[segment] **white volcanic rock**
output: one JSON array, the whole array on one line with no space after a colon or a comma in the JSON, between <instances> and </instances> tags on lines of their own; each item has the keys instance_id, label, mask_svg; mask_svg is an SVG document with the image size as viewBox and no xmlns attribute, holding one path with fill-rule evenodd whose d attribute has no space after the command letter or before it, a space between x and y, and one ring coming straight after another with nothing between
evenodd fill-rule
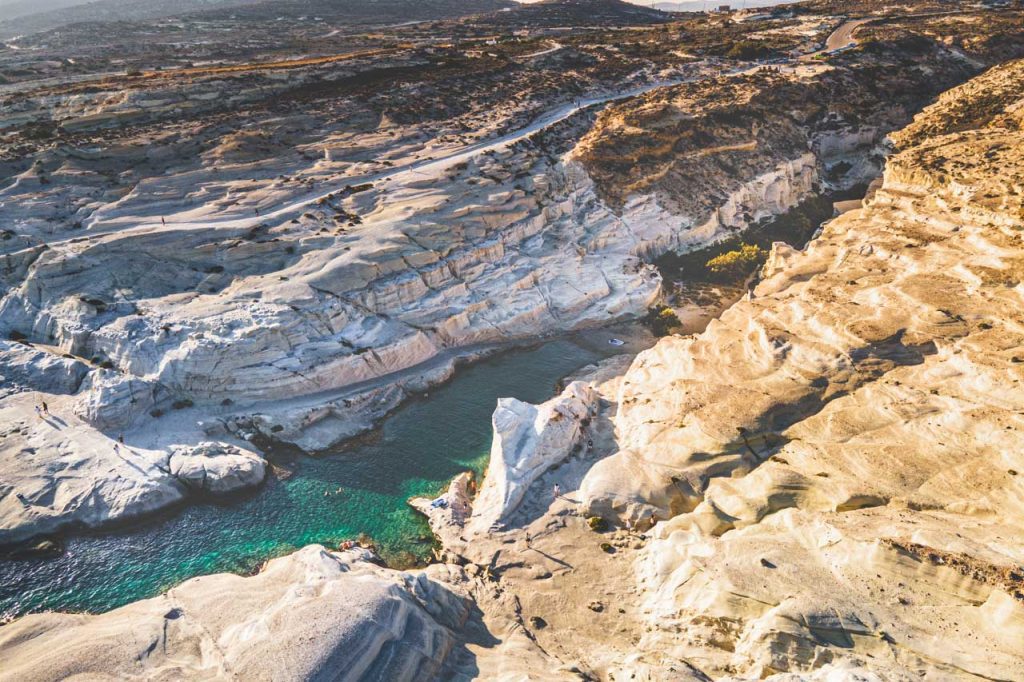
<instances>
[{"instance_id":1,"label":"white volcanic rock","mask_svg":"<svg viewBox=\"0 0 1024 682\"><path fill-rule=\"evenodd\" d=\"M20 389L29 389L58 394L70 394L78 391L89 370L88 366L77 359L60 357L52 353L19 343L0 340L0 392L5 393L14 392Z\"/></svg>"},{"instance_id":2,"label":"white volcanic rock","mask_svg":"<svg viewBox=\"0 0 1024 682\"><path fill-rule=\"evenodd\" d=\"M368 679L436 680L457 640L453 632L464 624L469 612L465 600L423 574L415 575L386 570L370 563L372 556L364 550L333 553L313 544L293 554L270 561L260 574L250 577L222 574L194 578L156 598L137 602L99 616L51 613L30 615L0 629L0 680L26 682L75 678L291 680Z\"/></svg>"},{"instance_id":3,"label":"white volcanic rock","mask_svg":"<svg viewBox=\"0 0 1024 682\"><path fill-rule=\"evenodd\" d=\"M70 412L68 397L26 393L0 399L0 421L3 431L0 444L0 545L16 542L72 524L95 527L111 520L136 517L181 500L185 494L184 486L167 470L167 456L163 452L125 446L89 426ZM46 400L51 414L45 420L37 417L32 407Z\"/></svg>"},{"instance_id":4,"label":"white volcanic rock","mask_svg":"<svg viewBox=\"0 0 1024 682\"><path fill-rule=\"evenodd\" d=\"M144 218L95 225L84 240L55 241L37 257L0 304L0 327L43 339L74 355L112 364L115 368L167 390L168 396L214 402L229 398L239 405L332 391L409 369L451 349L573 328L644 312L661 291L658 273L640 259L674 248L701 246L754 219L790 208L812 191L816 173L814 157L806 153L740 186L719 210L709 215L671 214L641 199L617 215L599 201L583 167L568 159L553 161L537 150L519 144L470 159L464 169L446 167L395 174L390 185L347 197L341 192L295 224L282 219L211 218L208 223L170 222L164 227ZM359 213L363 222L353 230L325 235L319 229L336 209ZM118 298L117 291L130 287L137 305Z\"/></svg>"},{"instance_id":5,"label":"white volcanic rock","mask_svg":"<svg viewBox=\"0 0 1024 682\"><path fill-rule=\"evenodd\" d=\"M151 410L156 403L160 393L158 385L110 370L96 370L89 373L79 387L73 407L74 413L96 428L103 431L125 431L137 420Z\"/></svg>"},{"instance_id":6,"label":"white volcanic rock","mask_svg":"<svg viewBox=\"0 0 1024 682\"><path fill-rule=\"evenodd\" d=\"M656 195L633 195L627 203L622 218L623 224L636 242L636 252L651 260L669 251L683 252L701 248L761 220L786 211L815 193L814 187L819 178L817 158L812 154L805 153L792 160L781 161L775 168L744 183L726 197L718 209L700 223L695 222L696 217L682 216L660 207Z\"/></svg>"},{"instance_id":7,"label":"white volcanic rock","mask_svg":"<svg viewBox=\"0 0 1024 682\"><path fill-rule=\"evenodd\" d=\"M495 350L494 346L477 349L470 348L443 352L426 362L377 380L372 380L336 391L291 399L287 401L269 401L258 405L249 413L235 413L205 425L207 435L230 433L248 439L256 432L272 440L294 444L309 454L322 451L370 429L411 395L419 394L451 378L458 363L475 360Z\"/></svg>"},{"instance_id":8,"label":"white volcanic rock","mask_svg":"<svg viewBox=\"0 0 1024 682\"><path fill-rule=\"evenodd\" d=\"M230 445L212 442L204 442L194 446L185 446L174 449L169 459L169 468L172 475L191 488L211 493L228 493L254 486L262 482L265 475L266 462L261 456L253 452Z\"/></svg>"},{"instance_id":9,"label":"white volcanic rock","mask_svg":"<svg viewBox=\"0 0 1024 682\"><path fill-rule=\"evenodd\" d=\"M339 192L291 222L291 212L263 223L230 215L189 222L193 214L172 215L166 226L126 214L98 216L81 238L48 240L49 248L30 252L16 238L0 242L26 263L13 270L0 306L0 332L19 332L55 351L86 359L95 367L80 382L72 411L101 432L154 432L149 414L165 413L159 431L168 437L146 443L165 467L173 444L259 434L316 452L364 430L408 396L450 376L456 359L496 343L642 314L660 295L661 277L641 259L673 247L696 247L721 237L745 218L787 209L811 191L815 174L812 156L805 154L743 184L715 215L670 215L651 202L640 202L617 215L598 199L584 168L570 159L550 157L529 144L503 145L467 160L465 168L448 163L414 173L397 171L390 184L354 194ZM323 224L339 209L361 215L361 225L324 234ZM173 404L196 404L195 410L169 424L167 414ZM180 496L165 490L139 506L153 509Z\"/></svg>"},{"instance_id":10,"label":"white volcanic rock","mask_svg":"<svg viewBox=\"0 0 1024 682\"><path fill-rule=\"evenodd\" d=\"M1020 122L1024 61L994 71L944 98L896 139L904 148L887 163L883 184L865 206L829 222L803 253L777 246L756 289L698 336L666 338L638 357L621 382L615 424L619 450L590 469L580 488L585 512L657 523L637 563L646 631L636 648L688 661L716 679L1024 679L1024 549L1017 530L1024 517L1024 381L1021 226L1024 222L1024 142Z\"/></svg>"},{"instance_id":11,"label":"white volcanic rock","mask_svg":"<svg viewBox=\"0 0 1024 682\"><path fill-rule=\"evenodd\" d=\"M534 405L511 398L500 399L492 418L493 437L489 465L468 526L471 533L485 533L493 526L502 524L518 506L530 485L548 470L570 456L579 444L582 428L596 410L597 395L592 386L584 382L576 381L569 384L560 395L539 405Z\"/></svg>"},{"instance_id":12,"label":"white volcanic rock","mask_svg":"<svg viewBox=\"0 0 1024 682\"><path fill-rule=\"evenodd\" d=\"M39 218L42 200L35 185L3 188L4 212L18 228L0 241L6 268L0 277L0 335L21 334L54 356L70 355L81 360L36 357L32 364L73 367L78 389L66 382L53 392L75 392L73 412L102 433L135 432L167 462L172 444L259 436L294 444L308 451L322 450L367 429L408 396L450 376L457 360L492 345L643 314L662 292L660 276L644 259L671 249L701 247L759 218L788 209L815 190L819 163L804 145L762 163L706 206L671 213L653 197L639 197L621 210L612 210L599 198L589 174L570 150L580 122L564 122L567 130L547 129L557 144L527 136L455 158L425 165L384 133L351 137L369 158L390 150L395 167L365 176L343 164L329 171L332 185L278 181L242 183L227 166L150 177L108 203L80 207L75 232L64 232ZM112 94L101 114L116 118L141 109L160 110L215 93L155 84L140 102L128 94ZM149 153L126 147L65 149L59 162L73 169L76 157L134 159ZM228 161L259 140L241 132L209 152L207 161ZM71 127L102 124L72 102L52 103ZM49 392L53 378L24 379L26 388ZM174 404L195 406L168 421ZM167 434L159 443L148 437L151 433Z\"/></svg>"},{"instance_id":13,"label":"white volcanic rock","mask_svg":"<svg viewBox=\"0 0 1024 682\"><path fill-rule=\"evenodd\" d=\"M427 517L433 531L447 548L461 548L468 538L488 536L500 528L515 513L531 485L547 472L562 463L582 448L583 430L597 411L600 397L592 381L572 381L559 395L537 406L512 398L501 398L492 416L492 443L489 462L479 493L473 498L475 487L471 473L464 473L455 478L444 493L433 499L420 497L410 499L408 504Z\"/></svg>"},{"instance_id":14,"label":"white volcanic rock","mask_svg":"<svg viewBox=\"0 0 1024 682\"><path fill-rule=\"evenodd\" d=\"M119 443L116 438L96 430L73 413L73 397L34 393L22 393L0 398L0 472L0 546L14 543L73 525L95 528L112 521L125 520L148 514L186 498L190 487L212 493L227 492L258 484L264 478L265 462L259 455L225 444L206 443L198 447L181 447L172 451ZM46 400L50 415L37 416L33 408Z\"/></svg>"}]
</instances>

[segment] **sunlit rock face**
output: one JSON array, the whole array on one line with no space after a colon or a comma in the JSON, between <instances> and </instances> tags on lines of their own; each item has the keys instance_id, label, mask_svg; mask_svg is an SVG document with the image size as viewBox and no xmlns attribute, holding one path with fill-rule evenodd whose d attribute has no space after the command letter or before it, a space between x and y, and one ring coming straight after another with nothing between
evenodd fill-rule
<instances>
[{"instance_id":1,"label":"sunlit rock face","mask_svg":"<svg viewBox=\"0 0 1024 682\"><path fill-rule=\"evenodd\" d=\"M122 431L163 467L176 445L212 442L231 447L277 440L316 453L368 429L407 398L452 375L457 362L477 357L495 344L643 315L662 293L662 280L649 261L667 251L701 248L782 211L823 190L861 184L880 170L883 134L903 124L932 94L967 77L978 64L937 44L915 54L927 67L906 69L905 34L874 54L834 65L806 64L786 73L750 67L728 75L714 61L692 60L656 71L633 64L627 74L592 68L595 110L575 112L566 93L487 108L483 99L448 98L450 105L428 115L411 94L434 87L419 80L403 85L409 110L397 106L388 92L369 103L350 93L333 104L345 115L257 116L240 128L195 123L228 105L245 108L313 87L325 70L334 84L378 68L433 73L431 54L414 51L278 70L166 72L67 88L42 88L14 98L0 125L18 127L24 117L43 116L62 131L61 143L32 140L31 155L0 192L7 227L0 235L0 335L27 341L42 355L26 361L26 347L0 349L0 371L30 391L72 395L65 409L98 433L97 447L109 451ZM10 525L40 514L59 526L65 504L48 504L50 496L22 491L37 503L10 505ZM156 484L136 491L134 509L156 509L181 495ZM101 480L134 479L139 472L114 457ZM537 122L564 109L565 117L550 125ZM157 480L173 481L144 464Z\"/></svg>"},{"instance_id":2,"label":"sunlit rock face","mask_svg":"<svg viewBox=\"0 0 1024 682\"><path fill-rule=\"evenodd\" d=\"M651 628L640 646L668 650L710 672L741 677L810 670L827 665L852 666L897 679L921 674L970 678L1012 678L1024 675L1024 661L1016 644L1024 635L1024 550L1015 538L1024 508L1024 419L1021 294L1024 206L1024 137L1020 131L1024 64L1016 61L947 94L894 138L900 150L886 165L883 185L865 206L831 221L804 252L777 247L754 291L696 337L669 337L639 356L621 382L616 428L620 450L591 469L581 490L589 511L655 525L652 543L637 566Z\"/></svg>"},{"instance_id":3,"label":"sunlit rock face","mask_svg":"<svg viewBox=\"0 0 1024 682\"><path fill-rule=\"evenodd\" d=\"M484 485L475 504L477 511L470 520L471 532L485 533L492 525L502 523L514 512L532 483L549 469L565 460L579 447L582 435L581 424L590 418L596 409L597 396L590 386L582 382L572 382L558 398L537 406L513 399L501 399L492 419L494 433L490 458Z\"/></svg>"}]
</instances>

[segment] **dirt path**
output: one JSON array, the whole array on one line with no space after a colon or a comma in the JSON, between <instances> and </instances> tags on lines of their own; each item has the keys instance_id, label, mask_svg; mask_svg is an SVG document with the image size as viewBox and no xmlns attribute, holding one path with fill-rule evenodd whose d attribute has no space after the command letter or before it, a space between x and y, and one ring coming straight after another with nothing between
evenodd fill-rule
<instances>
[{"instance_id":1,"label":"dirt path","mask_svg":"<svg viewBox=\"0 0 1024 682\"><path fill-rule=\"evenodd\" d=\"M865 18L845 21L830 34L827 38L823 48L815 52L804 55L799 58L802 62L818 58L819 56L829 54L855 43L854 33L862 25L878 20L878 17Z\"/></svg>"}]
</instances>

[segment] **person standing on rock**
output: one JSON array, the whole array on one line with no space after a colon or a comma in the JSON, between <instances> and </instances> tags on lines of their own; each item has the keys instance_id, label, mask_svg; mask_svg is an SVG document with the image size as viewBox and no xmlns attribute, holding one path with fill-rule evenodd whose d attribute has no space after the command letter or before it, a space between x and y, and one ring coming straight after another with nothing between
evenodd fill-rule
<instances>
[{"instance_id":1,"label":"person standing on rock","mask_svg":"<svg viewBox=\"0 0 1024 682\"><path fill-rule=\"evenodd\" d=\"M49 415L48 405L45 401L41 401L41 409L43 414L48 415Z\"/></svg>"},{"instance_id":2,"label":"person standing on rock","mask_svg":"<svg viewBox=\"0 0 1024 682\"><path fill-rule=\"evenodd\" d=\"M37 404L34 408L37 416L39 419L43 419L43 417L41 409Z\"/></svg>"},{"instance_id":3,"label":"person standing on rock","mask_svg":"<svg viewBox=\"0 0 1024 682\"><path fill-rule=\"evenodd\" d=\"M561 495L560 486L556 483L553 487L553 497L556 501Z\"/></svg>"}]
</instances>

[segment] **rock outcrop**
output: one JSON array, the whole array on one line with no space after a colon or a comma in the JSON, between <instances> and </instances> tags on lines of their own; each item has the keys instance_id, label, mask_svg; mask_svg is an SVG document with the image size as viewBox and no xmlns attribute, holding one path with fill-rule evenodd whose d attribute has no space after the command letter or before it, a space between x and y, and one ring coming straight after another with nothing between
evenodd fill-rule
<instances>
[{"instance_id":1,"label":"rock outcrop","mask_svg":"<svg viewBox=\"0 0 1024 682\"><path fill-rule=\"evenodd\" d=\"M187 446L174 449L169 460L169 470L172 475L192 489L212 493L228 493L249 488L261 482L265 476L266 462L262 457L252 452L234 446L212 442L203 442L196 446Z\"/></svg>"},{"instance_id":2,"label":"rock outcrop","mask_svg":"<svg viewBox=\"0 0 1024 682\"><path fill-rule=\"evenodd\" d=\"M420 74L421 80L404 84L408 100L456 64L428 51L400 49L324 62L199 67L12 93L3 125L19 129L27 119L46 118L51 126L18 137L34 155L0 191L3 213L13 228L0 234L0 335L30 344L0 347L0 372L30 391L74 394L73 412L104 437L135 432L166 461L174 444L279 440L316 452L367 429L408 396L450 376L456 363L498 344L644 314L661 294L661 278L648 260L669 250L700 248L789 208L823 188L860 184L879 168L881 137L907 120L929 96L970 76L987 52L967 54L902 27L895 38L875 43L871 53L820 64L793 62L780 71L751 68L724 75L716 63L675 57L656 71L624 55L585 67L587 103L624 99L599 115L558 98L524 97L481 122L452 112L451 128L475 129L473 139L438 132L422 110L359 100L374 74L393 70ZM243 129L186 130L189 120L321 88L339 88L344 102L300 124L260 113ZM508 74L527 91L528 69L511 68ZM155 508L173 497L162 493L139 505ZM688 81L675 87L654 88L660 79ZM595 94L614 86L616 98Z\"/></svg>"},{"instance_id":3,"label":"rock outcrop","mask_svg":"<svg viewBox=\"0 0 1024 682\"><path fill-rule=\"evenodd\" d=\"M470 613L465 599L424 574L410 575L377 567L370 552L357 549L335 554L313 544L289 556L270 561L258 575L247 577L224 574L195 578L157 598L144 600L98 616L51 613L28 616L0 629L1 680L25 682L75 678L168 679L324 680L392 679L435 680L457 641L453 633L464 625Z\"/></svg>"},{"instance_id":4,"label":"rock outcrop","mask_svg":"<svg viewBox=\"0 0 1024 682\"><path fill-rule=\"evenodd\" d=\"M116 436L100 433L73 413L72 397L34 393L20 393L0 399L0 471L0 545L9 545L71 526L96 528L115 521L131 520L183 500L191 493L227 493L258 485L265 476L265 460L254 452L228 443L206 442L197 446L177 445L166 450L119 442ZM34 411L46 400L48 411L44 413Z\"/></svg>"},{"instance_id":5,"label":"rock outcrop","mask_svg":"<svg viewBox=\"0 0 1024 682\"><path fill-rule=\"evenodd\" d=\"M1024 140L1020 128L1024 64L1017 62L994 70L943 97L895 139L902 149L886 165L883 184L865 206L831 221L804 252L778 247L754 291L698 336L668 338L639 356L622 381L616 422L620 450L593 467L580 492L590 512L657 526L637 566L649 629L639 647L667 651L714 676L756 677L813 670L829 664L852 666L885 678L1015 679L1024 675L1019 643L1024 636L1024 550L1015 538L1024 496L1022 359L1021 268L1024 209Z\"/></svg>"},{"instance_id":6,"label":"rock outcrop","mask_svg":"<svg viewBox=\"0 0 1024 682\"><path fill-rule=\"evenodd\" d=\"M104 615L35 614L0 627L0 678L141 677L428 679L441 676L720 679L1024 679L1024 551L1018 533L1024 514L1024 283L1023 62L997 68L943 97L893 140L883 180L863 206L829 222L805 251L777 244L752 291L699 335L665 337L617 379L575 383L542 406L503 400L495 414L491 466L476 501L467 474L455 480L438 506L416 499L443 540L457 542L446 563L413 573L384 570L360 550L338 554L313 546L272 562L257 576L210 575ZM690 84L635 99L607 112L577 150L539 134L449 163L384 173L395 186L340 190L310 217L291 206L257 224L188 195L181 215L166 227L137 220L138 193L93 212L88 238L39 243L40 226L24 215L25 233L6 239L0 328L28 343L0 347L11 386L0 398L0 544L77 522L87 526L134 516L196 492L225 492L258 482L267 465L227 435L278 435L313 447L402 399L394 375L405 372L410 389L451 370L445 352L636 313L656 298L661 280L643 259L664 249L701 244L795 202L819 185L861 182L882 159L874 147L921 102L890 101L884 84L923 93L963 78L976 66L969 55L928 43L942 66L877 61L866 74L834 64L719 79L708 92ZM166 409L167 433L188 432L188 444L122 445L108 433L128 424L137 438ZM855 117L855 105L824 107L814 97L849 86L873 116ZM472 596L489 632L466 630L473 608ZM722 96L698 115L701 94ZM33 415L31 405L46 398L50 414ZM322 226L349 221L359 235ZM774 125L750 129L765 114Z\"/></svg>"},{"instance_id":7,"label":"rock outcrop","mask_svg":"<svg viewBox=\"0 0 1024 682\"><path fill-rule=\"evenodd\" d=\"M580 442L582 427L595 411L596 394L589 385L579 381L569 384L560 396L537 406L510 398L500 399L492 418L493 438L489 463L482 488L476 503L476 511L470 521L471 531L486 532L495 524L500 524L516 509L526 492L536 479L584 445Z\"/></svg>"}]
</instances>

